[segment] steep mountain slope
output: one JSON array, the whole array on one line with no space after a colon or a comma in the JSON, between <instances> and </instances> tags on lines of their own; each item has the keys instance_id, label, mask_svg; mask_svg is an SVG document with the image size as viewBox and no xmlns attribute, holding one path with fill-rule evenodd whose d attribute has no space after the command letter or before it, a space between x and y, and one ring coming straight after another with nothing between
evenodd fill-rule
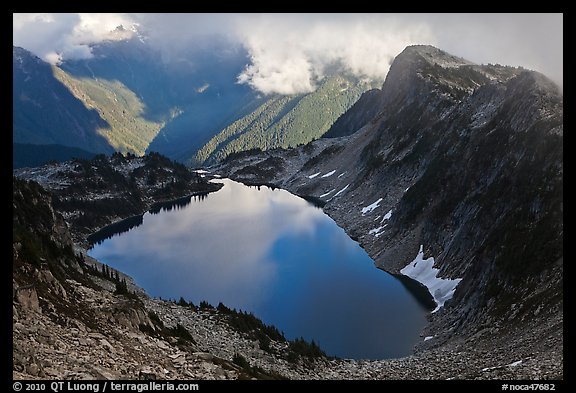
<instances>
[{"instance_id":1,"label":"steep mountain slope","mask_svg":"<svg viewBox=\"0 0 576 393\"><path fill-rule=\"evenodd\" d=\"M236 84L236 77L245 66L246 53L226 42L213 42L210 48L192 46L185 51L181 51L177 59L164 59L162 54L140 37L117 41L107 41L91 46L93 57L86 59L65 61L57 66L51 66L21 48L14 48L14 140L19 143L56 143L102 153L117 151L142 155L147 151L157 151L183 161L191 156L214 135L229 124L253 110L257 94L247 86ZM97 138L99 145L89 138L93 133Z\"/></svg>"},{"instance_id":2,"label":"steep mountain slope","mask_svg":"<svg viewBox=\"0 0 576 393\"><path fill-rule=\"evenodd\" d=\"M13 142L39 144L59 144L81 148L85 150L99 152L112 152L113 148L102 134L101 130L109 126L99 115L97 111L89 109L68 90L59 80L55 78L51 66L22 48L13 47Z\"/></svg>"},{"instance_id":3,"label":"steep mountain slope","mask_svg":"<svg viewBox=\"0 0 576 393\"><path fill-rule=\"evenodd\" d=\"M308 142L319 137L330 128L336 119L356 102L362 93L371 87L370 82L363 82L353 77L337 74L326 78L313 93L294 96L273 96L268 99L253 112L231 124L207 143L192 159L193 164L205 163L210 164L220 161L230 154L257 148L265 150L280 147L294 147Z\"/></svg>"},{"instance_id":4,"label":"steep mountain slope","mask_svg":"<svg viewBox=\"0 0 576 393\"><path fill-rule=\"evenodd\" d=\"M381 99L382 95L380 89L374 89L365 92L352 107L340 116L322 137L327 138L346 136L354 133L377 115L381 111L382 107Z\"/></svg>"},{"instance_id":5,"label":"steep mountain slope","mask_svg":"<svg viewBox=\"0 0 576 393\"><path fill-rule=\"evenodd\" d=\"M116 151L143 155L150 143L164 125L164 121L155 121L144 118L145 105L137 96L122 83L117 80L109 80L98 78L80 78L71 76L58 67L54 67L54 74L57 79L70 90L78 100L82 101L87 108L94 108L110 127L98 130Z\"/></svg>"},{"instance_id":6,"label":"steep mountain slope","mask_svg":"<svg viewBox=\"0 0 576 393\"><path fill-rule=\"evenodd\" d=\"M429 287L439 306L424 334L432 338L422 343L420 347L485 345L495 351L504 347L526 360L534 350L538 359L553 359L562 369L563 282L563 98L557 86L541 74L514 68L490 65L478 66L429 46L413 46L405 49L395 60L380 93L381 110L373 118L369 107L364 118L357 116L361 108L344 115L341 121L362 127L350 136L320 140L296 150L266 152L241 158L220 168L222 173L247 182L270 182L325 204L323 209L365 247L379 266L393 273L404 272Z\"/></svg>"},{"instance_id":7,"label":"steep mountain slope","mask_svg":"<svg viewBox=\"0 0 576 393\"><path fill-rule=\"evenodd\" d=\"M137 105L134 112L124 108L118 109L104 100L105 94L91 95L94 102L116 118L112 123L111 138L116 139L124 138L128 141L140 139L139 152L156 151L175 159L184 161L221 129L244 114L243 107L255 100L256 94L249 87L237 84L235 78L245 65L247 55L242 49L228 42L214 39L209 47L204 47L199 43L178 51L177 55L168 57L142 39L134 37L126 40L105 42L92 46L93 57L89 59L67 61L60 65L61 69L72 78L109 91L110 101L114 98L113 93L120 87L120 95L130 94ZM123 122L124 109L130 122ZM79 86L79 91L86 92L86 88ZM126 135L125 129L135 135ZM123 101L113 101L122 106ZM140 124L140 130L133 129Z\"/></svg>"},{"instance_id":8,"label":"steep mountain slope","mask_svg":"<svg viewBox=\"0 0 576 393\"><path fill-rule=\"evenodd\" d=\"M257 147L264 148L295 146L321 136L343 112L347 110L373 84L348 76L335 74L325 78L315 92L294 96L275 96L262 97L248 86L237 83L237 77L249 61L245 49L225 40L213 39L208 46L197 43L170 55L160 52L140 36L118 41L106 41L91 46L92 57L79 60L66 60L56 66L51 66L21 49L14 49L14 140L19 143L58 144L83 148L90 151L108 153L112 151L142 155L147 152L155 151L174 159L195 165L221 160L231 153ZM43 76L30 77L31 63ZM79 138L70 135L80 134Z\"/></svg>"}]
</instances>

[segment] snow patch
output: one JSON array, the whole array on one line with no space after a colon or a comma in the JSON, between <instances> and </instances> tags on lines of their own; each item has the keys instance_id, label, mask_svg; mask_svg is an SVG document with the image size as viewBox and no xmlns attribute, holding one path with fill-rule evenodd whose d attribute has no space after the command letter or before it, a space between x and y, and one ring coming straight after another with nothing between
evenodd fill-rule
<instances>
[{"instance_id":1,"label":"snow patch","mask_svg":"<svg viewBox=\"0 0 576 393\"><path fill-rule=\"evenodd\" d=\"M423 257L423 245L420 245L420 248L416 258L399 272L421 283L426 286L436 302L437 306L432 312L438 311L444 304L448 300L452 298L456 287L462 279L444 279L437 277L439 270L433 267L434 263L434 258L432 257L425 259Z\"/></svg>"},{"instance_id":2,"label":"snow patch","mask_svg":"<svg viewBox=\"0 0 576 393\"><path fill-rule=\"evenodd\" d=\"M404 192L407 192L410 188L411 187L407 187Z\"/></svg>"},{"instance_id":3,"label":"snow patch","mask_svg":"<svg viewBox=\"0 0 576 393\"><path fill-rule=\"evenodd\" d=\"M423 341L424 341L424 342L432 339L436 336L426 336Z\"/></svg>"},{"instance_id":4,"label":"snow patch","mask_svg":"<svg viewBox=\"0 0 576 393\"><path fill-rule=\"evenodd\" d=\"M326 178L332 176L336 171L334 170L330 172L329 172L322 176L320 177L322 178Z\"/></svg>"},{"instance_id":5,"label":"snow patch","mask_svg":"<svg viewBox=\"0 0 576 393\"><path fill-rule=\"evenodd\" d=\"M336 197L342 193L348 188L350 184L347 185L337 193L335 194L333 198Z\"/></svg>"},{"instance_id":6,"label":"snow patch","mask_svg":"<svg viewBox=\"0 0 576 393\"><path fill-rule=\"evenodd\" d=\"M379 203L383 200L383 198L379 198L379 199L370 205L366 207L362 208L362 214L363 216L368 213L369 213L378 207L379 207Z\"/></svg>"},{"instance_id":7,"label":"snow patch","mask_svg":"<svg viewBox=\"0 0 576 393\"><path fill-rule=\"evenodd\" d=\"M333 189L329 191L321 195L320 194L320 198L322 198L326 196L335 191L335 189Z\"/></svg>"},{"instance_id":8,"label":"snow patch","mask_svg":"<svg viewBox=\"0 0 576 393\"><path fill-rule=\"evenodd\" d=\"M340 178L347 173L347 172L348 171L344 172L339 175L338 174L338 178Z\"/></svg>"},{"instance_id":9,"label":"snow patch","mask_svg":"<svg viewBox=\"0 0 576 393\"><path fill-rule=\"evenodd\" d=\"M382 221L387 220L389 220L391 218L392 214L392 209L388 211L384 216L382 220Z\"/></svg>"},{"instance_id":10,"label":"snow patch","mask_svg":"<svg viewBox=\"0 0 576 393\"><path fill-rule=\"evenodd\" d=\"M321 172L317 172L319 173L316 173L307 177L310 179L312 179L318 176L318 174L319 176Z\"/></svg>"},{"instance_id":11,"label":"snow patch","mask_svg":"<svg viewBox=\"0 0 576 393\"><path fill-rule=\"evenodd\" d=\"M378 227L378 228L371 229L368 234L370 235L374 234L377 238L379 236L381 231L388 225L386 223L386 225Z\"/></svg>"},{"instance_id":12,"label":"snow patch","mask_svg":"<svg viewBox=\"0 0 576 393\"><path fill-rule=\"evenodd\" d=\"M198 170L193 170L193 172L200 174L204 174L209 173L211 172L203 169L196 169Z\"/></svg>"},{"instance_id":13,"label":"snow patch","mask_svg":"<svg viewBox=\"0 0 576 393\"><path fill-rule=\"evenodd\" d=\"M507 365L509 367L515 367L520 365L521 363L522 365L522 360L520 360L515 362L514 362Z\"/></svg>"}]
</instances>

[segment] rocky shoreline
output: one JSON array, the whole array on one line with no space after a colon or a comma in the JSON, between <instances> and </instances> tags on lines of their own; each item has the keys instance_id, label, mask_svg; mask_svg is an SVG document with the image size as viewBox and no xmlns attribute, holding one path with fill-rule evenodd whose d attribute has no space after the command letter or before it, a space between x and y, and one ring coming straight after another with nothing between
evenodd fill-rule
<instances>
[{"instance_id":1,"label":"rocky shoreline","mask_svg":"<svg viewBox=\"0 0 576 393\"><path fill-rule=\"evenodd\" d=\"M291 363L258 347L258 341L249 339L231 328L218 311L193 310L170 302L141 296L144 305L142 309L127 307L124 299L108 290L95 290L69 279L71 289L68 296L80 296L85 307L95 312L103 324L96 330L73 318L67 318L64 324L55 323L49 316L49 311L32 301L28 305L17 303L14 307L14 364L13 379L177 379L223 379L254 378L233 362L235 354L241 354L251 366L257 366L276 378L301 379L378 379L385 380L408 379L500 379L531 380L561 379L561 357L542 358L537 352L542 345L535 336L529 343L524 336L513 342L501 343L499 352L494 352L491 346L469 341L421 351L417 354L399 359L367 361L321 359L310 362ZM148 316L152 313L158 317L166 327L184 326L190 333L195 343L183 346L176 340L151 336L141 331L141 324L153 325ZM282 343L274 342L270 345L280 353L286 346Z\"/></svg>"}]
</instances>

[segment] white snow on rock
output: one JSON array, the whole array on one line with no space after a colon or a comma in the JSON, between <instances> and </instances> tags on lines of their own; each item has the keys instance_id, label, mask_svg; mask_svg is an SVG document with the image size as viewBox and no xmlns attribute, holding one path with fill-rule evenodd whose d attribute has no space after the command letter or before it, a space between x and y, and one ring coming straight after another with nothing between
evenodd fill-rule
<instances>
[{"instance_id":1,"label":"white snow on rock","mask_svg":"<svg viewBox=\"0 0 576 393\"><path fill-rule=\"evenodd\" d=\"M452 298L456 287L462 279L445 279L437 277L439 270L433 267L434 263L434 258L432 257L425 259L423 257L423 245L420 245L420 248L416 258L399 272L421 283L426 286L436 302L437 306L432 312L438 311L444 304L448 300Z\"/></svg>"},{"instance_id":2,"label":"white snow on rock","mask_svg":"<svg viewBox=\"0 0 576 393\"><path fill-rule=\"evenodd\" d=\"M382 220L382 221L387 220L389 220L391 218L392 214L392 209L388 211L384 216Z\"/></svg>"},{"instance_id":3,"label":"white snow on rock","mask_svg":"<svg viewBox=\"0 0 576 393\"><path fill-rule=\"evenodd\" d=\"M193 170L193 172L195 172L199 174L203 174L210 173L209 171L202 169L196 169L198 170Z\"/></svg>"},{"instance_id":4,"label":"white snow on rock","mask_svg":"<svg viewBox=\"0 0 576 393\"><path fill-rule=\"evenodd\" d=\"M372 229L367 233L370 235L374 235L375 237L379 237L382 233L383 229L388 225L387 223L377 228ZM381 223L391 218L392 213L392 209L384 216L380 222ZM375 219L377 220L380 216L379 216ZM378 203L381 199L377 201Z\"/></svg>"},{"instance_id":5,"label":"white snow on rock","mask_svg":"<svg viewBox=\"0 0 576 393\"><path fill-rule=\"evenodd\" d=\"M379 207L379 203L383 200L383 198L379 198L379 199L370 205L363 208L362 209L362 214L363 216L368 213L369 213L378 207Z\"/></svg>"},{"instance_id":6,"label":"white snow on rock","mask_svg":"<svg viewBox=\"0 0 576 393\"><path fill-rule=\"evenodd\" d=\"M334 170L332 171L327 173L320 177L322 178L326 178L332 176L336 171Z\"/></svg>"},{"instance_id":7,"label":"white snow on rock","mask_svg":"<svg viewBox=\"0 0 576 393\"><path fill-rule=\"evenodd\" d=\"M320 194L320 198L322 198L330 194L336 190L334 189L331 190L321 195Z\"/></svg>"},{"instance_id":8,"label":"white snow on rock","mask_svg":"<svg viewBox=\"0 0 576 393\"><path fill-rule=\"evenodd\" d=\"M116 166L116 170L126 176L131 172L136 169L145 165L144 160L141 158L136 158L120 164L120 165Z\"/></svg>"},{"instance_id":9,"label":"white snow on rock","mask_svg":"<svg viewBox=\"0 0 576 393\"><path fill-rule=\"evenodd\" d=\"M347 173L347 172L348 171L344 172L339 175L338 174L338 178L340 178Z\"/></svg>"},{"instance_id":10,"label":"white snow on rock","mask_svg":"<svg viewBox=\"0 0 576 393\"><path fill-rule=\"evenodd\" d=\"M368 234L370 235L374 234L377 238L379 236L381 231L388 225L386 224L383 226L381 226L377 228L371 229Z\"/></svg>"},{"instance_id":11,"label":"white snow on rock","mask_svg":"<svg viewBox=\"0 0 576 393\"><path fill-rule=\"evenodd\" d=\"M319 173L316 173L307 177L310 179L312 179L318 176L318 174L319 176L321 172L317 172Z\"/></svg>"},{"instance_id":12,"label":"white snow on rock","mask_svg":"<svg viewBox=\"0 0 576 393\"><path fill-rule=\"evenodd\" d=\"M424 339L424 341L426 341L430 340L434 338L434 336L426 336Z\"/></svg>"},{"instance_id":13,"label":"white snow on rock","mask_svg":"<svg viewBox=\"0 0 576 393\"><path fill-rule=\"evenodd\" d=\"M522 360L518 360L520 361L517 361L507 365L507 366L511 367L515 367L520 365L521 363L522 365Z\"/></svg>"},{"instance_id":14,"label":"white snow on rock","mask_svg":"<svg viewBox=\"0 0 576 393\"><path fill-rule=\"evenodd\" d=\"M350 184L347 185L337 193L335 194L333 198L336 197L342 193L348 188Z\"/></svg>"}]
</instances>

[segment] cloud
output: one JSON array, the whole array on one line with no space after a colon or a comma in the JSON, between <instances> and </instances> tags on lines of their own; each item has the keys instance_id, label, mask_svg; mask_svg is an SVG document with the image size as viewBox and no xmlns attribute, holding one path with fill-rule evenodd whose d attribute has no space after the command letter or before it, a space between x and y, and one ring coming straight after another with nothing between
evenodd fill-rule
<instances>
[{"instance_id":1,"label":"cloud","mask_svg":"<svg viewBox=\"0 0 576 393\"><path fill-rule=\"evenodd\" d=\"M325 17L289 15L268 15L255 17L246 17L236 25L238 37L249 52L251 62L238 77L238 83L245 83L266 94L271 93L292 94L309 92L314 90L318 81L323 78L328 68L334 68L347 71L359 77L375 80L383 80L387 73L392 59L408 45L430 41L431 35L425 25L400 24L392 18L384 19L357 15L345 18L329 16Z\"/></svg>"},{"instance_id":2,"label":"cloud","mask_svg":"<svg viewBox=\"0 0 576 393\"><path fill-rule=\"evenodd\" d=\"M182 60L185 53L191 53L190 48L213 48L222 52L243 47L248 54L246 67L238 76L238 81L264 93L294 94L312 91L330 69L346 70L360 77L380 80L385 77L392 59L409 44L431 44L451 53L478 63L497 63L524 67L542 72L561 85L563 84L563 14L558 14L13 14L13 43L24 48L53 63L72 58L87 58L91 56L90 44L107 39L120 39L132 35L136 29L146 35L150 44L161 51L165 61ZM114 31L121 24L126 30Z\"/></svg>"},{"instance_id":3,"label":"cloud","mask_svg":"<svg viewBox=\"0 0 576 393\"><path fill-rule=\"evenodd\" d=\"M76 14L65 13L49 14L13 14L13 44L29 50L51 64L58 64L64 59L80 59L93 57L90 45L107 39L112 40L125 39L132 35L135 24L129 17L119 14L88 14L84 13ZM125 30L115 30L119 26L124 26Z\"/></svg>"}]
</instances>

